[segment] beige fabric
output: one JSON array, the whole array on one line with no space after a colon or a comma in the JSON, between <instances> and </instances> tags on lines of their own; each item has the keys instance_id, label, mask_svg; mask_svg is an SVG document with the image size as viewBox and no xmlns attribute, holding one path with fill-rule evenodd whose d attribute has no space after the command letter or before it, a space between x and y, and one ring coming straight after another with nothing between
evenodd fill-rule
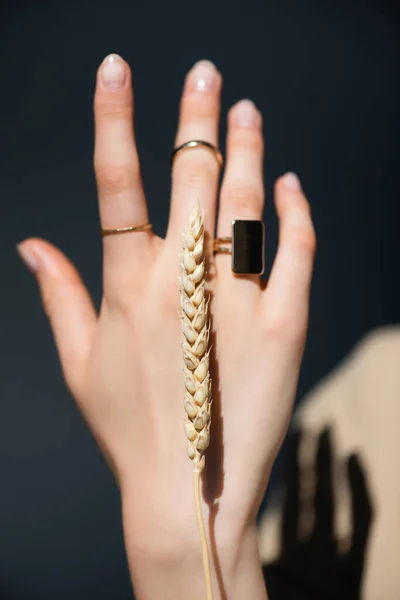
<instances>
[{"instance_id":1,"label":"beige fabric","mask_svg":"<svg viewBox=\"0 0 400 600\"><path fill-rule=\"evenodd\" d=\"M331 425L333 434L336 501L335 506L335 533L344 549L351 533L350 499L343 465L350 453L356 452L360 458L366 473L374 514L369 536L362 588L362 600L400 600L400 327L394 326L377 330L367 336L340 365L305 398L294 418L306 431L300 451L300 465L303 497L312 494L314 485L313 477L316 442L320 433L327 425ZM279 554L279 526L281 515L279 502L267 510L262 519L259 532L260 550L263 562L274 560ZM302 513L301 517L302 529L308 532L312 526L313 514Z\"/></svg>"}]
</instances>

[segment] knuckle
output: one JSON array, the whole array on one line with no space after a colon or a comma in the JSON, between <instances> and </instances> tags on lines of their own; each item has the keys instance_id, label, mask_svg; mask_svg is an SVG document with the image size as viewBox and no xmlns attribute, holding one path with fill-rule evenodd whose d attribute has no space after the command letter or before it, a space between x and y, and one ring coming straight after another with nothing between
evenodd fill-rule
<instances>
[{"instance_id":1,"label":"knuckle","mask_svg":"<svg viewBox=\"0 0 400 600\"><path fill-rule=\"evenodd\" d=\"M116 268L112 269L106 268L102 301L106 310L111 313L122 318L131 324L136 323L135 319L141 306L146 304L144 301L144 290L126 269Z\"/></svg>"},{"instance_id":2,"label":"knuckle","mask_svg":"<svg viewBox=\"0 0 400 600\"><path fill-rule=\"evenodd\" d=\"M231 211L235 214L242 216L254 216L254 210L262 210L263 200L263 195L264 197L262 186L254 184L236 184L235 183L224 185L221 191L221 201L225 204L229 204Z\"/></svg>"},{"instance_id":3,"label":"knuckle","mask_svg":"<svg viewBox=\"0 0 400 600\"><path fill-rule=\"evenodd\" d=\"M306 327L303 322L303 320L298 318L293 312L287 309L280 308L268 319L264 332L266 336L270 341L285 342L295 346L298 344L301 346L301 341L304 336Z\"/></svg>"},{"instance_id":4,"label":"knuckle","mask_svg":"<svg viewBox=\"0 0 400 600\"><path fill-rule=\"evenodd\" d=\"M205 95L201 93L191 91L185 93L181 108L181 123L183 126L188 125L193 126L197 120L202 121L198 124L203 128L206 120L210 119L213 126L219 111L219 104L217 95L213 93Z\"/></svg>"},{"instance_id":5,"label":"knuckle","mask_svg":"<svg viewBox=\"0 0 400 600\"><path fill-rule=\"evenodd\" d=\"M132 164L120 165L109 163L97 163L95 166L96 177L97 183L102 192L107 195L115 195L133 187L139 182L141 177L139 169L135 169Z\"/></svg>"},{"instance_id":6,"label":"knuckle","mask_svg":"<svg viewBox=\"0 0 400 600\"><path fill-rule=\"evenodd\" d=\"M127 100L123 101L122 100L114 101L116 100L110 101L111 100L100 99L102 100L97 100L96 105L97 113L99 117L104 119L119 120L126 120L130 121L132 118L132 102Z\"/></svg>"},{"instance_id":7,"label":"knuckle","mask_svg":"<svg viewBox=\"0 0 400 600\"><path fill-rule=\"evenodd\" d=\"M194 156L196 150L192 150L192 156L189 156L190 152L183 154L177 158L177 168L174 170L173 177L174 182L180 187L191 189L196 189L209 186L213 182L216 180L217 174L215 160L211 155L210 157L206 156L202 157L198 156ZM178 166L178 160L182 163Z\"/></svg>"},{"instance_id":8,"label":"knuckle","mask_svg":"<svg viewBox=\"0 0 400 600\"><path fill-rule=\"evenodd\" d=\"M240 149L241 150L248 150L257 154L263 154L264 144L263 137L259 129L253 128L234 127L230 132L229 139L229 146L234 150Z\"/></svg>"},{"instance_id":9,"label":"knuckle","mask_svg":"<svg viewBox=\"0 0 400 600\"><path fill-rule=\"evenodd\" d=\"M314 229L312 226L308 226L304 227L297 226L292 229L290 236L290 240L296 253L304 254L309 255L313 257L315 255L317 243L316 242L316 237Z\"/></svg>"},{"instance_id":10,"label":"knuckle","mask_svg":"<svg viewBox=\"0 0 400 600\"><path fill-rule=\"evenodd\" d=\"M132 297L132 293L124 288L123 290L105 290L103 294L103 303L108 312L123 317L126 321L131 321L134 315Z\"/></svg>"},{"instance_id":11,"label":"knuckle","mask_svg":"<svg viewBox=\"0 0 400 600\"><path fill-rule=\"evenodd\" d=\"M157 335L160 329L160 320L158 315L150 309L153 308L152 301L141 291L132 285L112 291L104 291L103 298L104 310L114 319L124 324L123 326L128 329L130 337L134 336L137 340L141 339L143 335L149 339L154 339Z\"/></svg>"}]
</instances>

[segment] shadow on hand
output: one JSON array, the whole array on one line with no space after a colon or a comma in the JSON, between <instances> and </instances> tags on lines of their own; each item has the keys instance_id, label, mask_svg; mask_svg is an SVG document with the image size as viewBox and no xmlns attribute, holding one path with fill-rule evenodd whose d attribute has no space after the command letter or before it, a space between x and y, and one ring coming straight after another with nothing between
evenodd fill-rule
<instances>
[{"instance_id":1,"label":"shadow on hand","mask_svg":"<svg viewBox=\"0 0 400 600\"><path fill-rule=\"evenodd\" d=\"M221 600L227 600L227 595L222 573L220 558L217 547L215 531L220 499L224 489L224 426L222 413L219 368L217 357L217 349L218 343L215 328L210 314L210 327L209 338L211 350L210 357L212 376L212 413L210 443L206 453L206 465L202 475L202 491L203 497L209 509L208 528L210 543L210 549L215 569L220 596ZM207 268L207 282L211 282L215 275L215 264L213 258L208 258L206 262ZM205 233L205 244L209 249L207 256L212 257L212 239L206 230ZM208 290L211 306L214 296L213 290Z\"/></svg>"},{"instance_id":2,"label":"shadow on hand","mask_svg":"<svg viewBox=\"0 0 400 600\"><path fill-rule=\"evenodd\" d=\"M347 475L351 492L352 537L345 552L340 552L334 536L334 485L332 459L332 446L330 430L326 429L320 435L318 445L316 467L316 484L313 509L314 515L314 524L311 534L307 536L300 535L300 489L301 473L299 463L299 451L302 435L300 430L293 431L290 435L286 457L284 475L285 496L281 532L282 551L277 561L263 566L270 600L335 600L339 597L343 600L360 600L360 588L364 564L366 545L372 517L372 507L368 493L366 479L359 457L353 454L347 460Z\"/></svg>"}]
</instances>

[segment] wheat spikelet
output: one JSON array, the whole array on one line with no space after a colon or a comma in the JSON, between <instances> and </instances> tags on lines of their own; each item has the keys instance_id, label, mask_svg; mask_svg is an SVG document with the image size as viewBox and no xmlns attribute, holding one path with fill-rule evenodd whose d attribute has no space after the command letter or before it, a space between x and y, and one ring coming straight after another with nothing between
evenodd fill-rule
<instances>
[{"instance_id":1,"label":"wheat spikelet","mask_svg":"<svg viewBox=\"0 0 400 600\"><path fill-rule=\"evenodd\" d=\"M194 471L194 485L196 512L202 546L203 562L207 596L207 600L213 600L209 554L201 508L200 493L200 473L204 469L205 461L204 453L209 444L210 438L211 408L211 379L209 371L209 351L208 344L210 327L208 317L208 309L209 299L205 294L204 225L204 212L198 200L189 215L187 227L182 236L182 243L180 257L180 296L183 339L182 344L184 389L184 407L186 414L184 428L187 439L187 450L189 458L193 461Z\"/></svg>"},{"instance_id":2,"label":"wheat spikelet","mask_svg":"<svg viewBox=\"0 0 400 600\"><path fill-rule=\"evenodd\" d=\"M182 235L180 290L182 328L183 334L182 348L183 356L183 372L185 389L184 396L184 406L187 416L184 423L185 432L188 440L187 450L189 457L193 462L195 470L203 471L205 460L204 453L208 446L210 438L211 408L211 379L209 371L209 351L208 347L209 335L208 306L209 298L205 296L205 262L203 253L204 241L204 213L198 201L189 215L187 230Z\"/></svg>"}]
</instances>

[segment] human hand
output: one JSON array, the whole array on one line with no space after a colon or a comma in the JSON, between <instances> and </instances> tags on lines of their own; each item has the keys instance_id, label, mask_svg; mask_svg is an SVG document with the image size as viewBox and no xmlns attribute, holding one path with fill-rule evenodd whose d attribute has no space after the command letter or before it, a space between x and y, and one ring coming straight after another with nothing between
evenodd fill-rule
<instances>
[{"instance_id":1,"label":"human hand","mask_svg":"<svg viewBox=\"0 0 400 600\"><path fill-rule=\"evenodd\" d=\"M137 597L154 598L167 589L173 598L182 597L190 587L192 600L196 595L197 572L202 587L198 537L192 494L192 465L187 456L183 425L181 334L178 287L180 238L190 209L198 198L205 212L205 231L210 241L214 238L217 206L219 168L212 154L200 147L183 153L174 161L169 224L165 241L150 231L104 237L103 297L99 317L74 266L59 250L44 240L30 238L19 245L20 254L36 275L57 344L65 380L116 477L121 489L125 542ZM210 539L221 597L238 598L250 589L247 577L257 579L258 597L265 597L258 568L248 568L247 556L257 554L256 515L266 487L271 467L284 435L290 417L307 330L309 291L315 247L315 237L308 204L296 178L290 173L275 183L275 202L280 224L279 248L267 287L260 276L236 276L231 272L230 257L205 248L209 258L207 291L211 294L213 405L210 446L207 452L202 490L210 512ZM149 221L133 130L133 99L130 68L115 54L103 62L98 71L94 105L96 134L94 160L102 228L111 228L141 225ZM261 219L264 205L263 172L263 143L261 115L250 101L241 101L228 114L227 161L220 196L217 236L229 235L232 218ZM188 74L182 96L176 146L190 139L203 139L217 145L222 77L210 63L202 61ZM157 563L158 578L147 577ZM164 580L160 568L167 563Z\"/></svg>"}]
</instances>

